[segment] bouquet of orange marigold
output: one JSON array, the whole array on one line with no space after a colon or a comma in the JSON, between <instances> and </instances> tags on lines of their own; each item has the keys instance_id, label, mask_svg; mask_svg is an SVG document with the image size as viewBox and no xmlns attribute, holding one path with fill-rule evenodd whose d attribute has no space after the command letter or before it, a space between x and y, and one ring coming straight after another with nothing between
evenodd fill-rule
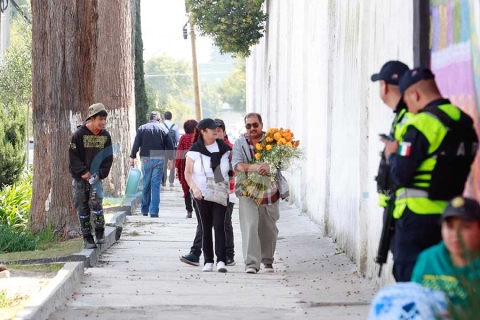
<instances>
[{"instance_id":1,"label":"bouquet of orange marigold","mask_svg":"<svg viewBox=\"0 0 480 320\"><path fill-rule=\"evenodd\" d=\"M286 185L286 180L282 177L281 171L290 168L294 161L298 159L302 156L302 152L299 147L300 141L294 138L294 134L290 129L276 128L270 128L265 134L260 142L256 144L254 158L249 164L268 163L270 170L270 174L266 176L261 175L256 172L249 173L241 183L243 187L243 195L250 198L260 206L263 199L265 191L269 188L273 190L279 189L279 185L283 181Z\"/></svg>"}]
</instances>

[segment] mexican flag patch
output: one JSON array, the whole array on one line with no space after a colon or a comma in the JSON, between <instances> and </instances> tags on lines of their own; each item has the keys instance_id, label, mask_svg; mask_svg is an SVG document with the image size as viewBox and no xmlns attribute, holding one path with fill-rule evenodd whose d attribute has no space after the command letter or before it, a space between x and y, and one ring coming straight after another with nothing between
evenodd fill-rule
<instances>
[{"instance_id":1,"label":"mexican flag patch","mask_svg":"<svg viewBox=\"0 0 480 320\"><path fill-rule=\"evenodd\" d=\"M398 153L400 156L404 156L407 157L410 155L411 151L411 143L409 142L401 142L399 146Z\"/></svg>"}]
</instances>

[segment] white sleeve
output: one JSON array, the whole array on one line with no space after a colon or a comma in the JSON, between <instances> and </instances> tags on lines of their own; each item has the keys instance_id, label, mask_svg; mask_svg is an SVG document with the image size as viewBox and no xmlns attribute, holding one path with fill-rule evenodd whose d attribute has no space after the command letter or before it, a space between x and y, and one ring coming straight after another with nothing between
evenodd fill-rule
<instances>
[{"instance_id":1,"label":"white sleeve","mask_svg":"<svg viewBox=\"0 0 480 320\"><path fill-rule=\"evenodd\" d=\"M200 153L198 152L193 151L189 151L186 153L186 157L190 158L191 159L195 162L195 161L200 160L199 157Z\"/></svg>"}]
</instances>

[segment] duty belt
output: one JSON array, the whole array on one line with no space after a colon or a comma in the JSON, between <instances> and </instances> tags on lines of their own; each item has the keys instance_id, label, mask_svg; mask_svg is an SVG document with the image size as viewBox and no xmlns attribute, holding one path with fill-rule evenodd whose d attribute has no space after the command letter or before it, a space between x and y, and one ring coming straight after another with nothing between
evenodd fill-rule
<instances>
[{"instance_id":1,"label":"duty belt","mask_svg":"<svg viewBox=\"0 0 480 320\"><path fill-rule=\"evenodd\" d=\"M409 188L405 188L397 195L396 199L399 200L407 198L428 198L428 192L424 190L418 189Z\"/></svg>"}]
</instances>

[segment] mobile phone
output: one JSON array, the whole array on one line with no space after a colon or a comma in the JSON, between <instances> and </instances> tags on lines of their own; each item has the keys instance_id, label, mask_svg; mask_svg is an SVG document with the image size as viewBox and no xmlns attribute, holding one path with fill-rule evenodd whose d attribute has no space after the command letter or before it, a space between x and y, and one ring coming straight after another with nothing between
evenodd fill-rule
<instances>
[{"instance_id":1,"label":"mobile phone","mask_svg":"<svg viewBox=\"0 0 480 320\"><path fill-rule=\"evenodd\" d=\"M388 135L384 134L379 134L379 135L382 139L390 141L394 141L394 138Z\"/></svg>"}]
</instances>

